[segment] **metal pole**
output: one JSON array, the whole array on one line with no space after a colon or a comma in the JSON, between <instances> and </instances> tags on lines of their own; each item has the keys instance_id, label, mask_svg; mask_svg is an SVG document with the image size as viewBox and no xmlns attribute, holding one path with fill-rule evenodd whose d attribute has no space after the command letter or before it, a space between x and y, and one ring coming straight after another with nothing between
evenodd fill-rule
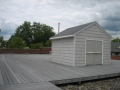
<instances>
[{"instance_id":1,"label":"metal pole","mask_svg":"<svg viewBox=\"0 0 120 90\"><path fill-rule=\"evenodd\" d=\"M58 23L58 34L60 30L60 23Z\"/></svg>"},{"instance_id":2,"label":"metal pole","mask_svg":"<svg viewBox=\"0 0 120 90\"><path fill-rule=\"evenodd\" d=\"M1 47L1 41L0 43L0 49ZM1 33L1 28L0 31ZM0 37L1 37L1 36L0 35Z\"/></svg>"}]
</instances>

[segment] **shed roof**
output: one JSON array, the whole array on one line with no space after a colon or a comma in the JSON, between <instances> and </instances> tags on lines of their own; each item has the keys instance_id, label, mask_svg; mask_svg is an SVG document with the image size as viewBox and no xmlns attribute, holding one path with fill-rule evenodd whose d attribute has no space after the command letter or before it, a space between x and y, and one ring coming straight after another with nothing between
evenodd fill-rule
<instances>
[{"instance_id":1,"label":"shed roof","mask_svg":"<svg viewBox=\"0 0 120 90\"><path fill-rule=\"evenodd\" d=\"M111 42L111 52L120 52L120 42Z\"/></svg>"},{"instance_id":2,"label":"shed roof","mask_svg":"<svg viewBox=\"0 0 120 90\"><path fill-rule=\"evenodd\" d=\"M50 39L54 39L68 37L73 37L74 34L80 31L81 31L87 27L88 27L94 24L95 23L97 24L97 22L96 22L92 22L85 24L73 27L65 29L65 30L61 32L50 38ZM110 34L109 36L111 37Z\"/></svg>"}]
</instances>

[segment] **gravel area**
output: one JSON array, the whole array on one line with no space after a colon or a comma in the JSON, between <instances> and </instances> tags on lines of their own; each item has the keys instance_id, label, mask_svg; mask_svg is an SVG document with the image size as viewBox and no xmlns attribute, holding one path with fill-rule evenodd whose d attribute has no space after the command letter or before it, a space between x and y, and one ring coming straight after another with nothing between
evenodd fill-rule
<instances>
[{"instance_id":1,"label":"gravel area","mask_svg":"<svg viewBox=\"0 0 120 90\"><path fill-rule=\"evenodd\" d=\"M120 90L120 77L115 77L117 78L113 78L104 80L90 81L92 82L88 81L90 82L84 82L81 84L74 85L70 85L60 86L61 89L66 90Z\"/></svg>"}]
</instances>

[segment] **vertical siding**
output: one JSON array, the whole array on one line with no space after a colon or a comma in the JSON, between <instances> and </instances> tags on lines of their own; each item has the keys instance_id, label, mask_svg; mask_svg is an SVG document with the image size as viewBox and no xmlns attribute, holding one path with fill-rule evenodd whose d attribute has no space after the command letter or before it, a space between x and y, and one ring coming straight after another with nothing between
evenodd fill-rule
<instances>
[{"instance_id":1,"label":"vertical siding","mask_svg":"<svg viewBox=\"0 0 120 90\"><path fill-rule=\"evenodd\" d=\"M73 66L73 46L74 42L73 44L73 38L63 38L65 39L60 39L52 40L52 61L58 63L66 65Z\"/></svg>"},{"instance_id":2,"label":"vertical siding","mask_svg":"<svg viewBox=\"0 0 120 90\"><path fill-rule=\"evenodd\" d=\"M92 26L88 28L85 30L84 30L81 32L77 34L76 33L75 39L76 37L75 50L75 66L85 66L85 40L88 39L94 39L103 40L103 64L107 64L110 63L110 56L111 42L109 37L101 30L96 26L98 25L92 25Z\"/></svg>"}]
</instances>

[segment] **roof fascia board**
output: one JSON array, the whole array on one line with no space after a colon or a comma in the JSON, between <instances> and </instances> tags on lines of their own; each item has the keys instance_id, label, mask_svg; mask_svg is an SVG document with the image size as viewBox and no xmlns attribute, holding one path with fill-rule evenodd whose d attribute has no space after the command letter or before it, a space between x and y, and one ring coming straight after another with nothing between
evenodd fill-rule
<instances>
[{"instance_id":1,"label":"roof fascia board","mask_svg":"<svg viewBox=\"0 0 120 90\"><path fill-rule=\"evenodd\" d=\"M58 39L70 37L74 37L74 35L66 35L68 36L63 36L50 38L52 41L54 39Z\"/></svg>"}]
</instances>

